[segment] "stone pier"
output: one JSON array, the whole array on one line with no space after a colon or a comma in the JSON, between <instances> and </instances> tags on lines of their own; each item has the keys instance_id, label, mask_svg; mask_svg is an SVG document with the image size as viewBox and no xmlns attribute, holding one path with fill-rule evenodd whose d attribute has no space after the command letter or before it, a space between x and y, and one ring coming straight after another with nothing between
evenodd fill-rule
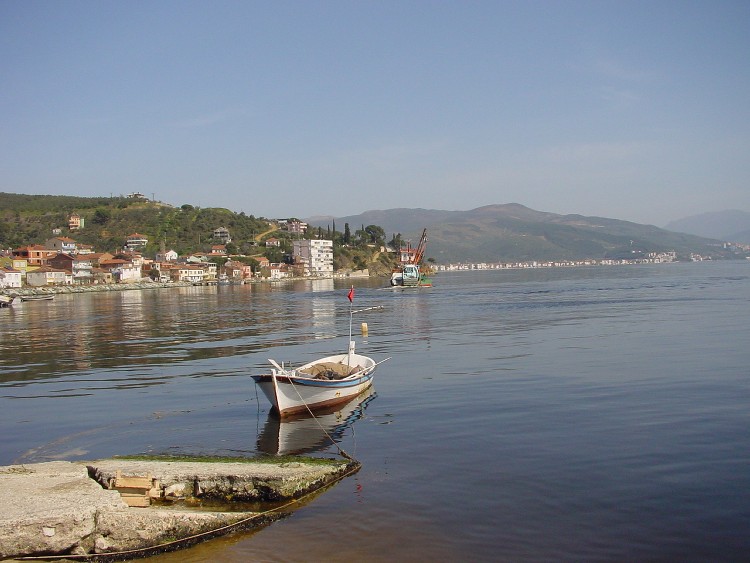
<instances>
[{"instance_id":1,"label":"stone pier","mask_svg":"<svg viewBox=\"0 0 750 563\"><path fill-rule=\"evenodd\" d=\"M236 530L257 527L291 512L290 506L280 510L263 510L263 503L283 504L318 490L359 469L359 463L343 460L271 460L204 461L174 460L128 460L112 459L89 462L53 462L0 467L0 559L29 556L50 555L84 559L89 555L110 555L119 559L141 556L149 550L162 551L177 549ZM149 507L129 507L118 490L111 489L118 475L153 478L154 488L150 490ZM199 505L205 498L220 503L227 511L202 511ZM238 501L258 503L254 511L234 511L230 506Z\"/></svg>"}]
</instances>

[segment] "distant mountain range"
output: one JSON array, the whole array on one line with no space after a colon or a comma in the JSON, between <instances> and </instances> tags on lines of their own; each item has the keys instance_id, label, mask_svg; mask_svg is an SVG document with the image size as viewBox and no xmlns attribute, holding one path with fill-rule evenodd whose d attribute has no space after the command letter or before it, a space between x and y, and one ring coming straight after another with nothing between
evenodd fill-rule
<instances>
[{"instance_id":1,"label":"distant mountain range","mask_svg":"<svg viewBox=\"0 0 750 563\"><path fill-rule=\"evenodd\" d=\"M447 211L423 209L396 209L367 211L359 215L344 217L320 217L307 219L312 226L331 227L334 220L338 231L343 230L346 223L354 230L366 225L377 225L383 228L387 235L398 234L416 244L423 228L428 228L428 242L426 255L440 263L503 262L536 260L593 259L642 257L652 252L676 251L683 259L692 253L719 258L739 257L724 248L721 240L668 230L621 220L577 215L561 215L533 210L518 203L485 206L467 211Z\"/></svg>"},{"instance_id":2,"label":"distant mountain range","mask_svg":"<svg viewBox=\"0 0 750 563\"><path fill-rule=\"evenodd\" d=\"M684 218L667 224L665 228L674 231L683 232L705 237L741 243L750 244L750 213L738 210L727 210L716 212L710 212Z\"/></svg>"}]
</instances>

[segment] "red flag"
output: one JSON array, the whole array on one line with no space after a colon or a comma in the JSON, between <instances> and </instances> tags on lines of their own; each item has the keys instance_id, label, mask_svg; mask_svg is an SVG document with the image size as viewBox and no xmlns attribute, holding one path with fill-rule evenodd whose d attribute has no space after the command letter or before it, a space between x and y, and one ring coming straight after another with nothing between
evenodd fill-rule
<instances>
[{"instance_id":1,"label":"red flag","mask_svg":"<svg viewBox=\"0 0 750 563\"><path fill-rule=\"evenodd\" d=\"M352 286L347 296L350 302L353 302L354 294L354 287Z\"/></svg>"}]
</instances>

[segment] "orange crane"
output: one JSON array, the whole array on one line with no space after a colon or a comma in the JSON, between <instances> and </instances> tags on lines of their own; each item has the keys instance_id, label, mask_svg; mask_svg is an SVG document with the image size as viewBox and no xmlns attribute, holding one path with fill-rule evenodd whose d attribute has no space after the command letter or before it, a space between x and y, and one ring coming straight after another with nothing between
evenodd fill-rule
<instances>
[{"instance_id":1,"label":"orange crane","mask_svg":"<svg viewBox=\"0 0 750 563\"><path fill-rule=\"evenodd\" d=\"M414 254L413 263L417 265L420 265L423 259L426 248L427 238L427 229L425 228L421 236L420 241L418 245Z\"/></svg>"}]
</instances>

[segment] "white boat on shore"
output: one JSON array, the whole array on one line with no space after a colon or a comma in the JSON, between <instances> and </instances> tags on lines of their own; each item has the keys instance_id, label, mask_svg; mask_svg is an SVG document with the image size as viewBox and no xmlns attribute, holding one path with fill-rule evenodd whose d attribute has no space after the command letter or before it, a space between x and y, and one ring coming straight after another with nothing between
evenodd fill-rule
<instances>
[{"instance_id":1,"label":"white boat on shore","mask_svg":"<svg viewBox=\"0 0 750 563\"><path fill-rule=\"evenodd\" d=\"M15 298L16 297L12 296L0 295L0 308L7 307L9 307L13 302Z\"/></svg>"}]
</instances>

